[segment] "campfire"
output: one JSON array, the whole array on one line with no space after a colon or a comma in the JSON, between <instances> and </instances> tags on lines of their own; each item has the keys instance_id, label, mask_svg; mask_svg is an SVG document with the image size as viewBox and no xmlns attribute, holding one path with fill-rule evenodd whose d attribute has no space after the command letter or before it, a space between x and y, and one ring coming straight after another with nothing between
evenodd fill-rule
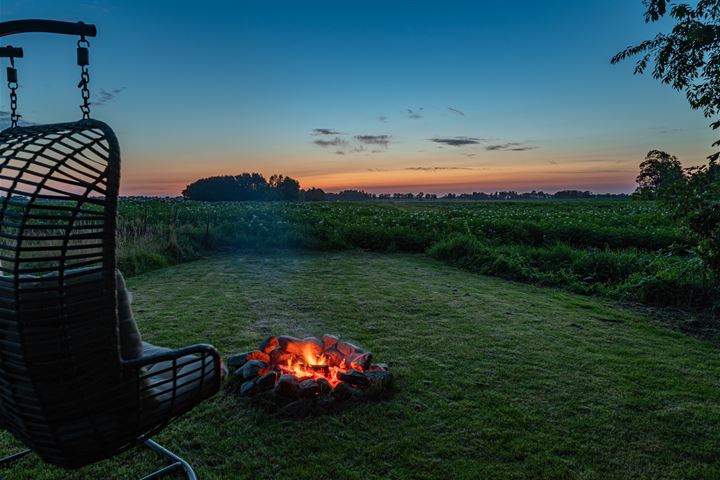
<instances>
[{"instance_id":1,"label":"campfire","mask_svg":"<svg viewBox=\"0 0 720 480\"><path fill-rule=\"evenodd\" d=\"M336 408L341 402L385 399L392 390L393 377L385 364L372 363L372 354L359 347L330 335L325 335L320 339L313 337L300 339L288 336L270 337L261 344L258 350L237 354L228 358L227 363L230 372L226 384L226 389L245 397L251 397L268 409L287 416L300 417L327 412Z\"/></svg>"}]
</instances>

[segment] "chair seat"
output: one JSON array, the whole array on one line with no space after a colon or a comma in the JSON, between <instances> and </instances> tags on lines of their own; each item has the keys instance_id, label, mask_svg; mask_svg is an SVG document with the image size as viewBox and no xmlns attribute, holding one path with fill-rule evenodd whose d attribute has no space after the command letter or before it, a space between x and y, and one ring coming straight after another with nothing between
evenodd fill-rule
<instances>
[{"instance_id":1,"label":"chair seat","mask_svg":"<svg viewBox=\"0 0 720 480\"><path fill-rule=\"evenodd\" d=\"M204 367L201 363L200 357L193 355L186 355L176 359L174 366L172 360L157 362L145 368L145 375L149 383L146 396L161 404L173 400L175 405L186 402L193 403L199 398L215 392L213 385L215 378L214 366L212 361L206 361ZM143 357L169 353L173 349L157 346L147 342L143 342Z\"/></svg>"}]
</instances>

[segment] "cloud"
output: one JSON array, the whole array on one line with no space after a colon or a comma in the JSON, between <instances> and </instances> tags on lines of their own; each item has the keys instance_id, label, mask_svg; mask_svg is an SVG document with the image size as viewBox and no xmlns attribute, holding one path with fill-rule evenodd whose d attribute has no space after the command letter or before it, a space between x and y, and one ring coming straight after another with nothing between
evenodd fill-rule
<instances>
[{"instance_id":1,"label":"cloud","mask_svg":"<svg viewBox=\"0 0 720 480\"><path fill-rule=\"evenodd\" d=\"M456 137L437 137L429 139L429 141L440 144L450 146L461 147L459 146L474 145L478 144L483 140L479 138L471 137L458 136Z\"/></svg>"},{"instance_id":2,"label":"cloud","mask_svg":"<svg viewBox=\"0 0 720 480\"><path fill-rule=\"evenodd\" d=\"M458 109L451 107L447 107L449 111L459 115L461 116L465 116L464 112L463 112Z\"/></svg>"},{"instance_id":3,"label":"cloud","mask_svg":"<svg viewBox=\"0 0 720 480\"><path fill-rule=\"evenodd\" d=\"M418 119L422 118L422 116L419 112L425 109L422 108L424 107L420 107L417 111L412 109L407 108L407 112L408 118L413 119Z\"/></svg>"},{"instance_id":4,"label":"cloud","mask_svg":"<svg viewBox=\"0 0 720 480\"><path fill-rule=\"evenodd\" d=\"M384 172L388 171L387 169L377 168L368 168L367 171L370 172Z\"/></svg>"},{"instance_id":5,"label":"cloud","mask_svg":"<svg viewBox=\"0 0 720 480\"><path fill-rule=\"evenodd\" d=\"M553 165L557 165L558 163L557 161L553 160L548 160L548 163Z\"/></svg>"},{"instance_id":6,"label":"cloud","mask_svg":"<svg viewBox=\"0 0 720 480\"><path fill-rule=\"evenodd\" d=\"M339 137L336 137L330 140L318 139L313 142L316 145L324 148L333 147L343 147L348 146L349 142L346 140Z\"/></svg>"},{"instance_id":7,"label":"cloud","mask_svg":"<svg viewBox=\"0 0 720 480\"><path fill-rule=\"evenodd\" d=\"M336 155L343 155L368 151L367 155L384 152L379 148L387 149L392 137L389 135L356 135L349 139L342 138L339 136L332 138L317 138L313 140L313 144L319 147L328 149L333 148ZM313 136L325 135L344 135L332 129L313 129Z\"/></svg>"},{"instance_id":8,"label":"cloud","mask_svg":"<svg viewBox=\"0 0 720 480\"><path fill-rule=\"evenodd\" d=\"M686 129L682 128L662 126L658 126L654 127L649 127L650 130L654 130L663 135L668 135L678 133L685 131L685 130Z\"/></svg>"},{"instance_id":9,"label":"cloud","mask_svg":"<svg viewBox=\"0 0 720 480\"><path fill-rule=\"evenodd\" d=\"M497 144L493 144L485 146L485 149L489 151L516 151L516 152L532 150L539 147L525 145L525 142L506 142L508 143Z\"/></svg>"},{"instance_id":10,"label":"cloud","mask_svg":"<svg viewBox=\"0 0 720 480\"><path fill-rule=\"evenodd\" d=\"M377 120L382 123L387 123L388 119L388 117L386 116L381 116L377 117Z\"/></svg>"},{"instance_id":11,"label":"cloud","mask_svg":"<svg viewBox=\"0 0 720 480\"><path fill-rule=\"evenodd\" d=\"M343 134L333 129L323 128L314 128L313 131L312 135L341 135Z\"/></svg>"},{"instance_id":12,"label":"cloud","mask_svg":"<svg viewBox=\"0 0 720 480\"><path fill-rule=\"evenodd\" d=\"M102 89L100 91L96 98L92 103L93 106L101 106L111 101L116 98L118 94L122 92L126 88L124 87L120 88L116 88L109 91Z\"/></svg>"},{"instance_id":13,"label":"cloud","mask_svg":"<svg viewBox=\"0 0 720 480\"><path fill-rule=\"evenodd\" d=\"M425 171L429 171L452 170L472 170L472 167L451 167L453 166L447 167L440 166L432 167L424 167L419 166L415 167L406 167L405 170Z\"/></svg>"},{"instance_id":14,"label":"cloud","mask_svg":"<svg viewBox=\"0 0 720 480\"><path fill-rule=\"evenodd\" d=\"M391 135L357 135L353 138L362 144L369 145L377 145L382 147L387 148L389 144L391 139Z\"/></svg>"}]
</instances>

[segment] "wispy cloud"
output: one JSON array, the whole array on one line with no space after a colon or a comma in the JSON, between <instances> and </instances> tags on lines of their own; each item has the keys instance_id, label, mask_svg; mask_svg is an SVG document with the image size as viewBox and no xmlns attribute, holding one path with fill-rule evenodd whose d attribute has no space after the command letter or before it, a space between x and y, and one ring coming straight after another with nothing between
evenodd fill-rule
<instances>
[{"instance_id":1,"label":"wispy cloud","mask_svg":"<svg viewBox=\"0 0 720 480\"><path fill-rule=\"evenodd\" d=\"M440 137L430 138L429 141L440 144L450 146L458 147L470 145L475 145L481 143L483 139L472 137L457 136L455 137Z\"/></svg>"},{"instance_id":2,"label":"wispy cloud","mask_svg":"<svg viewBox=\"0 0 720 480\"><path fill-rule=\"evenodd\" d=\"M325 148L330 147L343 147L348 146L349 142L346 140L339 137L334 138L329 140L320 139L314 140L314 144L321 147Z\"/></svg>"},{"instance_id":3,"label":"wispy cloud","mask_svg":"<svg viewBox=\"0 0 720 480\"><path fill-rule=\"evenodd\" d=\"M391 135L357 135L353 138L362 144L369 145L377 145L382 147L387 148L391 140Z\"/></svg>"},{"instance_id":4,"label":"wispy cloud","mask_svg":"<svg viewBox=\"0 0 720 480\"><path fill-rule=\"evenodd\" d=\"M419 119L423 116L419 113L425 109L421 106L419 109L415 110L408 108L407 110L407 114L408 118L413 119Z\"/></svg>"},{"instance_id":5,"label":"wispy cloud","mask_svg":"<svg viewBox=\"0 0 720 480\"><path fill-rule=\"evenodd\" d=\"M658 126L654 127L649 127L649 130L653 130L663 135L666 135L673 134L682 132L686 129L680 128L674 128L662 126Z\"/></svg>"},{"instance_id":6,"label":"wispy cloud","mask_svg":"<svg viewBox=\"0 0 720 480\"><path fill-rule=\"evenodd\" d=\"M458 109L451 107L447 107L447 109L451 112L452 112L461 116L465 116L465 113Z\"/></svg>"},{"instance_id":7,"label":"wispy cloud","mask_svg":"<svg viewBox=\"0 0 720 480\"><path fill-rule=\"evenodd\" d=\"M93 106L101 106L111 101L117 97L119 93L120 93L126 88L124 87L120 88L116 88L108 91L102 88L92 103Z\"/></svg>"},{"instance_id":8,"label":"wispy cloud","mask_svg":"<svg viewBox=\"0 0 720 480\"><path fill-rule=\"evenodd\" d=\"M526 145L525 142L506 142L508 143L486 145L485 149L489 151L513 151L518 152L531 150L539 148L535 146Z\"/></svg>"},{"instance_id":9,"label":"wispy cloud","mask_svg":"<svg viewBox=\"0 0 720 480\"><path fill-rule=\"evenodd\" d=\"M416 167L406 167L405 170L426 171L431 171L452 170L472 170L472 167L464 167L444 166L426 167L418 166Z\"/></svg>"},{"instance_id":10,"label":"wispy cloud","mask_svg":"<svg viewBox=\"0 0 720 480\"><path fill-rule=\"evenodd\" d=\"M344 155L352 153L365 152L369 154L382 153L381 149L387 149L391 141L391 135L354 135L351 139L347 139L336 136L333 138L318 138L313 140L313 144L322 148L331 148L335 150L335 154L340 155ZM331 135L331 133L340 134L334 130L328 129L314 129L313 132L321 131L323 133L313 133L313 135ZM368 151L369 147L373 148Z\"/></svg>"},{"instance_id":11,"label":"wispy cloud","mask_svg":"<svg viewBox=\"0 0 720 480\"><path fill-rule=\"evenodd\" d=\"M312 135L341 135L342 133L336 130L327 128L316 128L312 130Z\"/></svg>"},{"instance_id":12,"label":"wispy cloud","mask_svg":"<svg viewBox=\"0 0 720 480\"><path fill-rule=\"evenodd\" d=\"M387 123L388 119L388 117L386 116L381 116L377 117L377 120L382 123Z\"/></svg>"}]
</instances>

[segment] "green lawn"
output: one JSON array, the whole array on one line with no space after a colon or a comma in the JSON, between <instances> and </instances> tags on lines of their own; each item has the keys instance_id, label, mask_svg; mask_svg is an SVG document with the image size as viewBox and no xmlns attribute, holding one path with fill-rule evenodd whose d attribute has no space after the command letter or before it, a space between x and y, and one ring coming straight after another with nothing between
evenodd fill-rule
<instances>
[{"instance_id":1,"label":"green lawn","mask_svg":"<svg viewBox=\"0 0 720 480\"><path fill-rule=\"evenodd\" d=\"M224 355L253 348L269 334L318 335L331 332L374 351L376 360L388 363L397 377L397 394L389 402L355 405L337 415L292 422L265 416L242 400L220 394L165 430L156 439L191 461L202 479L343 479L618 478L720 478L720 360L717 349L709 343L654 325L637 313L601 300L475 275L421 256L359 253L285 254L232 254L163 269L132 278L129 283L135 294L135 312L147 341L173 347L200 342L214 343ZM138 478L161 465L149 452L134 450L112 460L68 474L28 457L0 474L9 479ZM2 447L10 448L7 435L2 434Z\"/></svg>"}]
</instances>

